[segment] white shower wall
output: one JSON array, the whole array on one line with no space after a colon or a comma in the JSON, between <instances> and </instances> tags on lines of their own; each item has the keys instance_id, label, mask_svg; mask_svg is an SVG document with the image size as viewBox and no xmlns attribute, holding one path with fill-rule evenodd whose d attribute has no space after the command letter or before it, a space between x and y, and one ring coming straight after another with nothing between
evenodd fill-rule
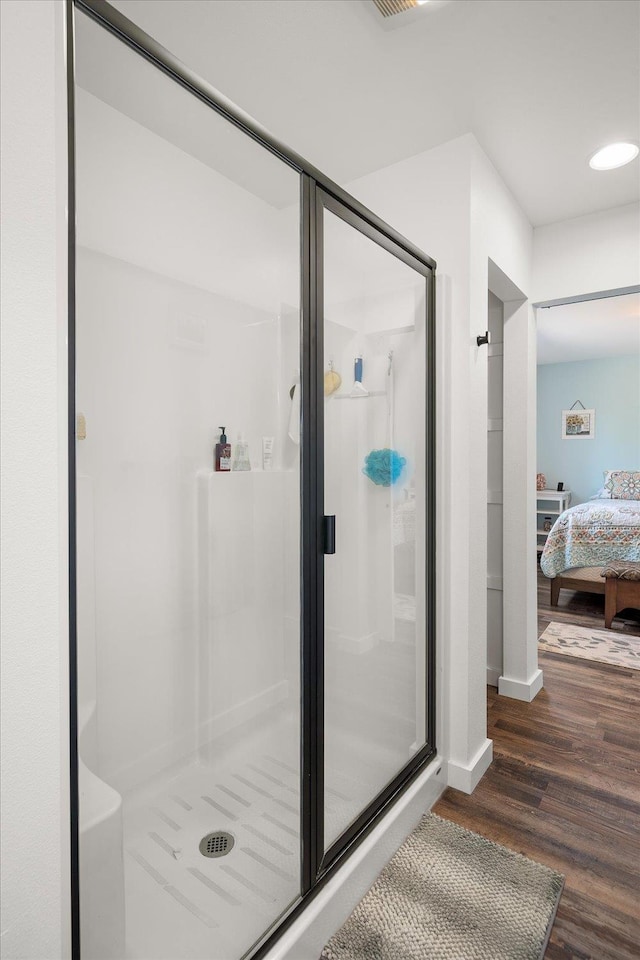
<instances>
[{"instance_id":1,"label":"white shower wall","mask_svg":"<svg viewBox=\"0 0 640 960\"><path fill-rule=\"evenodd\" d=\"M78 171L77 410L86 417L87 437L77 443L78 471L90 493L79 506L80 564L95 568L95 638L97 722L97 773L123 793L193 753L208 738L229 730L288 695L297 701L298 583L298 448L286 435L290 406L289 390L298 369L297 232L278 210L81 89L78 93ZM248 441L253 470L248 474L213 474L213 448L223 423L233 445L240 430ZM273 473L262 473L261 437L275 437ZM91 658L91 628L79 640L81 665ZM86 555L92 538L81 534L93 527L93 556Z\"/></svg>"},{"instance_id":2,"label":"white shower wall","mask_svg":"<svg viewBox=\"0 0 640 960\"><path fill-rule=\"evenodd\" d=\"M192 285L278 314L284 305L298 309L298 225L294 217L286 216L283 207L272 205L150 129L83 89L76 90L77 243ZM209 138L215 143L217 129L210 130L211 114L199 103L201 114L193 118L209 130ZM265 154L264 182L270 179L270 166L281 163ZM298 193L290 188L286 202L293 205ZM256 176L255 189L260 190L263 184ZM164 88L155 91L158 98L164 93Z\"/></svg>"},{"instance_id":3,"label":"white shower wall","mask_svg":"<svg viewBox=\"0 0 640 960\"><path fill-rule=\"evenodd\" d=\"M282 325L255 310L165 279L100 254L81 249L79 256L78 315L78 409L86 418L87 438L78 442L78 469L93 489L95 559L81 556L80 563L96 565L95 612L99 756L99 773L123 790L196 747L196 727L223 712L284 680L283 631L273 626L284 617L284 569L282 563L269 564L269 590L257 588L251 569L259 573L267 549L282 556L286 531L283 516L292 517L295 501L284 496L287 477L281 470L231 475L211 473L217 421L250 426L246 433L255 469L259 466L261 436L277 436L276 445L283 448L274 383ZM197 694L196 682L202 663L198 560L199 540L197 493L204 482L211 492L210 543L218 575L208 595L231 659L216 637L219 668L212 662L211 675L222 680L219 703L214 686L208 706ZM253 603L255 590L261 592L270 638L258 643L243 630L241 612ZM235 377L234 365L218 361L212 341L233 345L230 355L241 358L242 380ZM201 342L190 343L183 334L185 315ZM260 527L261 516L268 524L268 532ZM80 529L89 520L79 514Z\"/></svg>"}]
</instances>

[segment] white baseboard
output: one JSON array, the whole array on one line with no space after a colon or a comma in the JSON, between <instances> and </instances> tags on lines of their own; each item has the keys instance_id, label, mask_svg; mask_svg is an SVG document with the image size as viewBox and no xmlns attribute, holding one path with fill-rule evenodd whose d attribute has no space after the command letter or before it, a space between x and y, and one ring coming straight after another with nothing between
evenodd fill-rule
<instances>
[{"instance_id":1,"label":"white baseboard","mask_svg":"<svg viewBox=\"0 0 640 960\"><path fill-rule=\"evenodd\" d=\"M527 702L531 702L543 687L543 674L541 670L537 669L529 680L523 681L512 679L504 676L500 676L498 682L498 694L504 696Z\"/></svg>"},{"instance_id":2,"label":"white baseboard","mask_svg":"<svg viewBox=\"0 0 640 960\"><path fill-rule=\"evenodd\" d=\"M488 686L498 687L498 683L500 675L500 670L496 668L487 667L487 682L486 680Z\"/></svg>"},{"instance_id":3,"label":"white baseboard","mask_svg":"<svg viewBox=\"0 0 640 960\"><path fill-rule=\"evenodd\" d=\"M461 764L449 759L447 773L448 785L465 793L471 794L493 760L493 740L485 739L483 743L471 760L466 764Z\"/></svg>"}]
</instances>

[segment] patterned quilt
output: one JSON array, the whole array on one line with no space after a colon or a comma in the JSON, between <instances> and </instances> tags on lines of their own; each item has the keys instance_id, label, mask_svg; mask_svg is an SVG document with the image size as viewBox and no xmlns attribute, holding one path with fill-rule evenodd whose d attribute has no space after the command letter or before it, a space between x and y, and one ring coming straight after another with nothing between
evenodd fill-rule
<instances>
[{"instance_id":1,"label":"patterned quilt","mask_svg":"<svg viewBox=\"0 0 640 960\"><path fill-rule=\"evenodd\" d=\"M547 539L541 558L541 569L546 576L551 578L570 568L605 565L610 560L627 560L640 561L640 500L624 500L601 499L577 505L563 512L555 523Z\"/></svg>"}]
</instances>

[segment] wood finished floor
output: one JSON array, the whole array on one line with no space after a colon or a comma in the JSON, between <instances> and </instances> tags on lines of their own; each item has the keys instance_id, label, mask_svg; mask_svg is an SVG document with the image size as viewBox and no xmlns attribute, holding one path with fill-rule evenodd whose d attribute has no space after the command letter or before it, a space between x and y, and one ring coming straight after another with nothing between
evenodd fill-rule
<instances>
[{"instance_id":1,"label":"wood finished floor","mask_svg":"<svg viewBox=\"0 0 640 960\"><path fill-rule=\"evenodd\" d=\"M640 671L545 652L540 658L545 687L531 704L498 696L494 687L488 689L488 736L494 740L494 762L472 796L448 789L433 811L563 873L567 879L544 960L638 960L640 956ZM550 620L562 620L603 629L602 597L561 594L561 607L549 609L549 584L543 577L540 584L539 632L543 631ZM614 620L614 627L640 638L640 615L628 611L623 621Z\"/></svg>"}]
</instances>

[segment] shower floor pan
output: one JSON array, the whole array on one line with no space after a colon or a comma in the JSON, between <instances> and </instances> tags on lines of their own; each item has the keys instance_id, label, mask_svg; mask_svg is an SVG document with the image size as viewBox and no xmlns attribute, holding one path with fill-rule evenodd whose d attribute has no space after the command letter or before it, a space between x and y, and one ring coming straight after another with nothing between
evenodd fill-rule
<instances>
[{"instance_id":1,"label":"shower floor pan","mask_svg":"<svg viewBox=\"0 0 640 960\"><path fill-rule=\"evenodd\" d=\"M297 897L300 889L299 776L296 766L298 726L290 713L254 731L249 743L231 743L223 750L219 741L200 751L200 759L126 796L123 807L127 960L236 960L246 953ZM384 750L380 745L342 731L343 769L349 769L349 777L328 769L324 827L331 840L355 817L375 792L373 787ZM201 842L208 834L221 831L232 835L228 853L211 858L200 853Z\"/></svg>"},{"instance_id":2,"label":"shower floor pan","mask_svg":"<svg viewBox=\"0 0 640 960\"><path fill-rule=\"evenodd\" d=\"M229 960L242 956L299 893L299 820L296 771L276 756L263 756L218 775L208 765L196 763L180 772L142 802L127 804L124 819L125 885L127 956L133 960L180 960L186 958ZM213 858L200 852L201 841L211 833L230 833L229 851Z\"/></svg>"}]
</instances>

